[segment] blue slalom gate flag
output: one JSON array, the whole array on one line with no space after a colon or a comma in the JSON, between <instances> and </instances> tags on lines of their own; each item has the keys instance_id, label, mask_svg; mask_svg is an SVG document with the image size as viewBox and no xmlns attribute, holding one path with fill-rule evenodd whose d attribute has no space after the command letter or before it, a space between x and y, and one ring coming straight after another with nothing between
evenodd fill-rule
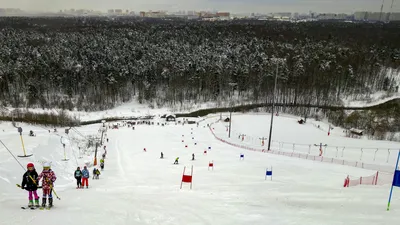
<instances>
[{"instance_id":1,"label":"blue slalom gate flag","mask_svg":"<svg viewBox=\"0 0 400 225\"><path fill-rule=\"evenodd\" d=\"M398 187L400 187L400 169L397 169L395 172L393 181L392 185Z\"/></svg>"},{"instance_id":2,"label":"blue slalom gate flag","mask_svg":"<svg viewBox=\"0 0 400 225\"><path fill-rule=\"evenodd\" d=\"M398 156L395 168L393 180L390 192L389 197L387 208L387 211L389 211L390 207L391 199L393 191L393 187L396 186L396 187L400 187L400 168L397 166L399 166L400 154L400 149L398 155Z\"/></svg>"},{"instance_id":3,"label":"blue slalom gate flag","mask_svg":"<svg viewBox=\"0 0 400 225\"><path fill-rule=\"evenodd\" d=\"M267 176L270 176L272 181L272 167L271 167L270 171L267 167L265 175L265 181L267 178Z\"/></svg>"}]
</instances>

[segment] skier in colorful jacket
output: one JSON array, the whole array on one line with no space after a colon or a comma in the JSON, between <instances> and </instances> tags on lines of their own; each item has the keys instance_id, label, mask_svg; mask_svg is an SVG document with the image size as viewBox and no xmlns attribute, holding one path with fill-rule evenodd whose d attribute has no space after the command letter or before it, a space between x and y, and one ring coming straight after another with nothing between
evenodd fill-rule
<instances>
[{"instance_id":1,"label":"skier in colorful jacket","mask_svg":"<svg viewBox=\"0 0 400 225\"><path fill-rule=\"evenodd\" d=\"M87 170L87 166L84 166L84 169L82 171L82 189L85 185L86 183L86 188L88 188L88 181L90 174L88 168Z\"/></svg>"},{"instance_id":2,"label":"skier in colorful jacket","mask_svg":"<svg viewBox=\"0 0 400 225\"><path fill-rule=\"evenodd\" d=\"M55 174L51 169L50 167L50 163L46 162L43 165L43 171L39 174L38 179L39 182L43 177L42 184L43 195L42 202L42 207L44 207L46 206L47 196L49 200L49 207L52 207L53 205L53 201L52 194L53 184L56 180L57 178Z\"/></svg>"}]
</instances>

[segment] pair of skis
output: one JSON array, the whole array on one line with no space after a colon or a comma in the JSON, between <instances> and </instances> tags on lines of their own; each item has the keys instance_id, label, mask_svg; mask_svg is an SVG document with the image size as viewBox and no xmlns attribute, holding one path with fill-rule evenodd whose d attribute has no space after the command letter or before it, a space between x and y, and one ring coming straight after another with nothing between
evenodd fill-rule
<instances>
[{"instance_id":1,"label":"pair of skis","mask_svg":"<svg viewBox=\"0 0 400 225\"><path fill-rule=\"evenodd\" d=\"M50 210L53 206L49 206L45 207L41 206L30 206L24 207L26 206L21 206L21 209L29 209L34 210L38 208L41 210L48 209L46 210ZM21 188L21 185L17 184L15 185L20 188ZM42 188L42 186L38 186L38 188ZM58 196L57 197L59 200Z\"/></svg>"},{"instance_id":2,"label":"pair of skis","mask_svg":"<svg viewBox=\"0 0 400 225\"><path fill-rule=\"evenodd\" d=\"M40 207L36 206L32 206L24 207L26 206L21 206L21 209L29 209L33 210L38 209L42 210L47 209L45 210L49 210L54 206L45 206L47 207L39 206Z\"/></svg>"},{"instance_id":3,"label":"pair of skis","mask_svg":"<svg viewBox=\"0 0 400 225\"><path fill-rule=\"evenodd\" d=\"M35 210L37 208L39 207L32 206L24 207L26 206L21 206L21 209L28 209Z\"/></svg>"}]
</instances>

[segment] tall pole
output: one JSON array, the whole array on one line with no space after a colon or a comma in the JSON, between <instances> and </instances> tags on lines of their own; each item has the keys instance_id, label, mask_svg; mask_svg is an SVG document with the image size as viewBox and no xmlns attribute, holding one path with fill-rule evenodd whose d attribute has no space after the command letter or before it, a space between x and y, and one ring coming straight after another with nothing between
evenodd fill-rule
<instances>
[{"instance_id":1,"label":"tall pole","mask_svg":"<svg viewBox=\"0 0 400 225\"><path fill-rule=\"evenodd\" d=\"M97 142L96 141L95 152L94 161L93 165L96 166L97 164L97 151L99 143Z\"/></svg>"},{"instance_id":2,"label":"tall pole","mask_svg":"<svg viewBox=\"0 0 400 225\"><path fill-rule=\"evenodd\" d=\"M384 2L386 0L383 0L382 3L380 12L380 16L379 21L382 21L382 17Z\"/></svg>"},{"instance_id":3,"label":"tall pole","mask_svg":"<svg viewBox=\"0 0 400 225\"><path fill-rule=\"evenodd\" d=\"M24 145L23 138L22 137L22 133L20 133L20 139L21 141L24 154L25 157L26 155L26 151Z\"/></svg>"},{"instance_id":4,"label":"tall pole","mask_svg":"<svg viewBox=\"0 0 400 225\"><path fill-rule=\"evenodd\" d=\"M278 71L279 65L279 61L277 61L276 73L275 77L275 81L273 95L273 101L271 115L270 129L269 133L268 146L268 151L270 150L271 142L272 133L273 123L274 112L275 100L275 96L277 83Z\"/></svg>"},{"instance_id":5,"label":"tall pole","mask_svg":"<svg viewBox=\"0 0 400 225\"><path fill-rule=\"evenodd\" d=\"M232 112L233 108L231 103L230 111L229 124L229 129L228 138L230 138L231 132L231 124ZM230 85L232 89L231 92L233 92L233 89L236 84L237 83L229 83L229 85Z\"/></svg>"},{"instance_id":6,"label":"tall pole","mask_svg":"<svg viewBox=\"0 0 400 225\"><path fill-rule=\"evenodd\" d=\"M102 130L101 139L100 145L104 144L103 143L103 136L105 128L105 120L102 120L103 124L102 128L100 129Z\"/></svg>"},{"instance_id":7,"label":"tall pole","mask_svg":"<svg viewBox=\"0 0 400 225\"><path fill-rule=\"evenodd\" d=\"M102 145L103 141L104 128L103 126L101 136L101 140L100 145Z\"/></svg>"},{"instance_id":8,"label":"tall pole","mask_svg":"<svg viewBox=\"0 0 400 225\"><path fill-rule=\"evenodd\" d=\"M387 207L387 211L391 210L390 209L390 205L393 191L393 186L395 185L393 181L392 184L391 189L390 191L388 203ZM394 175L394 176L396 175L396 171L398 168L400 157L400 149L398 155L398 156L395 168ZM393 179L395 179L394 177Z\"/></svg>"},{"instance_id":9,"label":"tall pole","mask_svg":"<svg viewBox=\"0 0 400 225\"><path fill-rule=\"evenodd\" d=\"M394 4L394 0L392 0L391 6L390 9L389 14L387 20L388 18L388 22L390 22L392 12L393 4Z\"/></svg>"},{"instance_id":10,"label":"tall pole","mask_svg":"<svg viewBox=\"0 0 400 225\"><path fill-rule=\"evenodd\" d=\"M230 138L231 132L231 123L232 109L230 111L229 125L229 131L228 138Z\"/></svg>"}]
</instances>

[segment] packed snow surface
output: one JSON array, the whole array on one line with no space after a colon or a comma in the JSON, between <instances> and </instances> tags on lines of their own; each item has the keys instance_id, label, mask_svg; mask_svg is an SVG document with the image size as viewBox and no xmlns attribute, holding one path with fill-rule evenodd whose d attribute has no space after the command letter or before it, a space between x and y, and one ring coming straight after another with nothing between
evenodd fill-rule
<instances>
[{"instance_id":1,"label":"packed snow surface","mask_svg":"<svg viewBox=\"0 0 400 225\"><path fill-rule=\"evenodd\" d=\"M52 161L52 168L58 177L54 187L61 200L54 199L54 207L50 210L21 210L20 206L26 206L28 202L27 192L16 187L21 181L24 170L14 159L4 146L0 145L0 224L39 224L43 225L66 224L160 224L164 225L213 224L225 225L246 224L275 225L298 224L317 225L358 224L397 224L400 211L400 190L395 188L392 201L391 211L387 212L386 207L390 185L343 187L344 178L350 174L354 176L369 176L376 171L245 150L227 145L215 139L206 124L211 124L216 134L227 139L226 128L227 123L219 122L212 124L218 119L218 115L192 125L171 123L164 126L156 125L163 120L158 118L153 125L136 125L134 130L123 125L118 129L108 129L106 136L110 141L105 143L107 151L105 162L105 169L98 180L89 179L89 189L76 189L73 174L76 167L93 162L93 149L85 149L86 138L90 135L95 138L100 138L99 124L71 129L68 137L60 127L58 132L25 124L19 124L24 130L22 137L27 154L34 154L28 158L17 158L24 168L28 162L34 162L39 173L42 169L41 161ZM285 142L317 143L321 142L340 145L375 146L385 148L398 146L398 143L351 139L342 136L335 128L331 136L327 136L326 132L317 127L308 122L305 126L297 124L295 118L281 116L275 118L273 140ZM268 122L271 115L233 115L232 132L244 133L255 138L268 135ZM23 155L21 139L16 129L9 123L1 123L0 128L0 139L14 155ZM185 165L187 175L193 165L193 189L186 182L180 190L182 175ZM272 180L265 177L266 168L272 168L273 172ZM33 130L37 137L28 137L28 130ZM102 155L104 147L99 145L98 155ZM178 166L173 164L176 157L180 157ZM209 161L214 163L214 169L208 168ZM242 142L237 138L232 135L230 140ZM164 159L160 159L160 152L164 152ZM255 141L251 142L247 145L258 145ZM195 160L191 161L191 154L195 154ZM244 154L244 160L240 160L240 154ZM66 144L64 153L62 142ZM207 155L203 152L209 148ZM65 157L69 161L61 161ZM88 169L92 172L93 166Z\"/></svg>"},{"instance_id":2,"label":"packed snow surface","mask_svg":"<svg viewBox=\"0 0 400 225\"><path fill-rule=\"evenodd\" d=\"M301 118L285 114L274 117L272 136L271 149L292 152L304 153L312 155L318 155L321 143L323 148L323 156L332 158L341 159L394 167L397 157L400 143L387 141L368 140L365 135L360 137L354 134L354 138L347 137L346 130L321 121L316 121L313 119L307 119L307 123L299 125L297 121ZM232 114L231 137L230 142L262 149L267 149L268 139L264 140L264 146L261 145L261 138L269 138L270 123L271 119L270 114L258 115L260 114ZM213 126L215 128L214 132L219 138L228 139L228 133L229 123L218 123ZM222 114L222 119L229 118L228 114Z\"/></svg>"}]
</instances>

